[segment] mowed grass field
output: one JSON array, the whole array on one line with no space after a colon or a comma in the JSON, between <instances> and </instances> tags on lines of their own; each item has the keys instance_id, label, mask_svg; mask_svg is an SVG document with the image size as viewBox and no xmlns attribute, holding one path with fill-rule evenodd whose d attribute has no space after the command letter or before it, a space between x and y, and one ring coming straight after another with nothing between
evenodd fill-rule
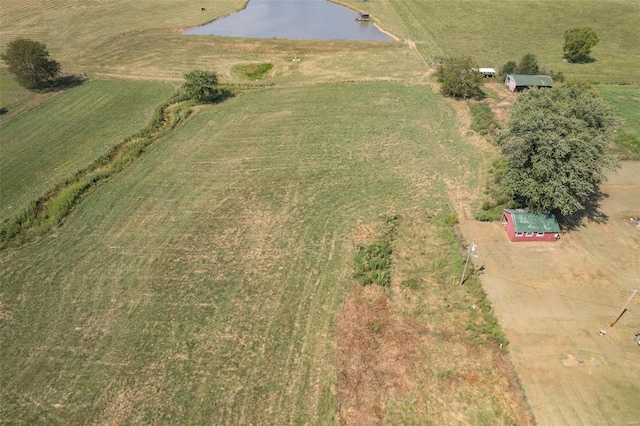
<instances>
[{"instance_id":1,"label":"mowed grass field","mask_svg":"<svg viewBox=\"0 0 640 426\"><path fill-rule=\"evenodd\" d=\"M8 106L28 112L1 125L2 137L17 123L11 135L32 139L29 146L39 147L34 130L58 137L60 152L15 151L0 170L25 168L30 180L25 193L53 174L69 175L112 145L144 126L154 107L167 98L174 85L193 67L216 70L224 83L247 83L232 70L250 63L274 63L274 68L258 89L214 106L198 107L195 115L153 146L135 164L87 195L61 226L37 242L0 252L0 418L16 423L103 424L230 424L333 423L336 419L335 319L351 290L354 236L361 225L377 221L380 214L397 213L401 218L390 303L416 321L439 321L417 345L421 358L415 375L428 390L385 400L389 422L400 424L515 424L499 401L512 399L506 384L488 376L509 366L499 356L476 371L467 366L491 352L464 346L471 305L460 286L440 299L431 279L461 260L461 253L443 250L433 230L437 215L470 202L482 191L482 177L493 152L488 144L461 138L454 108L428 87L428 56L469 54L486 66L497 66L532 52L541 64L572 77L607 83L639 83L637 1L538 0L492 2L485 0L455 2L382 0L365 4L377 23L402 40L386 44L339 41L252 40L180 36L179 29L203 23L241 7L245 1L227 0L204 4L190 0L128 1L3 1L0 5L0 52L11 38L24 35L44 42L66 72L89 74L90 82L49 99L35 97ZM561 62L562 33L570 26L593 25L601 39L591 64L571 65ZM405 278L416 278L420 284L413 294L400 286ZM91 135L104 137L90 148L76 145ZM460 273L438 278L456 285ZM6 186L11 197L23 196L13 185ZM359 10L363 3L351 0L342 3ZM615 105L632 105L616 96Z\"/></svg>"},{"instance_id":2,"label":"mowed grass field","mask_svg":"<svg viewBox=\"0 0 640 426\"><path fill-rule=\"evenodd\" d=\"M36 199L77 171L87 166L125 138L138 131L148 123L156 107L168 98L176 89L167 83L120 81L89 81L60 93L29 111L2 123L0 145L0 221L4 221L20 210L29 202Z\"/></svg>"},{"instance_id":3,"label":"mowed grass field","mask_svg":"<svg viewBox=\"0 0 640 426\"><path fill-rule=\"evenodd\" d=\"M11 39L22 36L46 42L52 55L62 62L63 70L73 69L75 63L89 52L93 51L99 46L124 35L159 28L172 30L201 24L239 9L245 5L247 0L225 0L212 2L202 2L191 0L141 0L133 2L125 0L113 0L106 2L99 0L53 0L45 2L37 0L10 0L1 2L0 25L3 29L0 39L2 50ZM205 3L207 11L201 11Z\"/></svg>"},{"instance_id":4,"label":"mowed grass field","mask_svg":"<svg viewBox=\"0 0 640 426\"><path fill-rule=\"evenodd\" d=\"M369 221L388 211L406 215L446 209L445 181L456 179L484 158L459 139L454 111L428 87L383 83L355 83L296 88L278 88L244 95L217 106L205 107L171 136L157 144L134 165L89 195L57 232L35 243L3 252L0 346L2 417L20 423L160 423L237 424L330 423L335 413L332 323L350 284L352 233L359 220ZM468 185L478 184L472 175Z\"/></svg>"}]
</instances>

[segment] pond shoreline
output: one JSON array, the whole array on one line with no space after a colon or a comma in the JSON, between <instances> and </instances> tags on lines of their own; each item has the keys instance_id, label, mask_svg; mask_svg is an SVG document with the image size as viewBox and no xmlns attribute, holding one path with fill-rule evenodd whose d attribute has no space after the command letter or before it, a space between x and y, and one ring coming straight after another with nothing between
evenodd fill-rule
<instances>
[{"instance_id":1,"label":"pond shoreline","mask_svg":"<svg viewBox=\"0 0 640 426\"><path fill-rule=\"evenodd\" d=\"M197 34L199 33L184 34L185 32L201 28L246 10L252 0L246 0L241 8L198 25L178 28L174 30L184 35L208 35L220 37L245 38L266 39L270 38L274 39L291 40L335 40L358 41L400 41L400 38L389 32L381 28L377 22L369 21L366 25L372 25L376 32L389 38L390 40L371 38L339 37L334 38L322 37L306 37L275 35L250 35L216 34ZM344 4L335 0L322 0L318 3L329 3L354 12L358 12L361 10L355 8L351 5Z\"/></svg>"}]
</instances>

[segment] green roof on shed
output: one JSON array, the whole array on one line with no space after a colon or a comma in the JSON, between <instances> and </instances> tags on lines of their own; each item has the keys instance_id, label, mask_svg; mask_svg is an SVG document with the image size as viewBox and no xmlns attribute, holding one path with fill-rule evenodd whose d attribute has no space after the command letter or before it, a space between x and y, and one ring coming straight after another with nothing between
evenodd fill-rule
<instances>
[{"instance_id":1,"label":"green roof on shed","mask_svg":"<svg viewBox=\"0 0 640 426\"><path fill-rule=\"evenodd\" d=\"M516 86L528 86L549 87L553 86L553 80L551 76L545 75L513 75L511 74L507 76L510 77L516 82Z\"/></svg>"},{"instance_id":2,"label":"green roof on shed","mask_svg":"<svg viewBox=\"0 0 640 426\"><path fill-rule=\"evenodd\" d=\"M525 210L521 209L505 209L506 212L510 213L513 221L515 232L560 232L559 226L556 220L555 215L551 214L541 215L529 213Z\"/></svg>"}]
</instances>

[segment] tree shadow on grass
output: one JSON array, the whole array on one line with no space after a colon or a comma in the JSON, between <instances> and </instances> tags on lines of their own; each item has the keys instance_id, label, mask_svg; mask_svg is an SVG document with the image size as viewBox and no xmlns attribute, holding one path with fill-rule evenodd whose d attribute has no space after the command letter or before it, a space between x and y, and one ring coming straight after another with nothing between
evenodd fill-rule
<instances>
[{"instance_id":1,"label":"tree shadow on grass","mask_svg":"<svg viewBox=\"0 0 640 426\"><path fill-rule=\"evenodd\" d=\"M598 193L594 194L584 203L585 207L583 210L570 215L557 215L558 221L563 231L573 231L585 226L589 222L601 224L607 223L609 217L599 209L603 200L609 197L609 195L598 191Z\"/></svg>"},{"instance_id":2,"label":"tree shadow on grass","mask_svg":"<svg viewBox=\"0 0 640 426\"><path fill-rule=\"evenodd\" d=\"M564 59L569 63L580 64L584 64L596 62L596 59L590 56L586 56L575 58L569 58L565 56Z\"/></svg>"},{"instance_id":3,"label":"tree shadow on grass","mask_svg":"<svg viewBox=\"0 0 640 426\"><path fill-rule=\"evenodd\" d=\"M87 77L80 75L75 75L66 75L60 76L56 78L52 81L50 86L42 91L56 91L68 89L82 84L87 80Z\"/></svg>"},{"instance_id":4,"label":"tree shadow on grass","mask_svg":"<svg viewBox=\"0 0 640 426\"><path fill-rule=\"evenodd\" d=\"M224 87L219 89L219 91L218 95L213 103L220 103L225 101L226 100L235 96L235 93L229 88Z\"/></svg>"}]
</instances>

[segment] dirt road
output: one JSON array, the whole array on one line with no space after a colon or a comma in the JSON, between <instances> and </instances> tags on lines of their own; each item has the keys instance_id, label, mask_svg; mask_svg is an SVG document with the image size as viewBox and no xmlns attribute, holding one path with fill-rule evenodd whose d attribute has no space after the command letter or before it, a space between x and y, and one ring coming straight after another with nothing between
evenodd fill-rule
<instances>
[{"instance_id":1,"label":"dirt road","mask_svg":"<svg viewBox=\"0 0 640 426\"><path fill-rule=\"evenodd\" d=\"M520 377L537 421L541 425L567 425L640 424L640 346L634 343L634 335L640 332L640 295L633 299L623 316L613 328L609 326L635 288L640 290L640 229L629 222L629 216L640 217L640 162L628 162L616 173L612 173L602 189L609 196L603 201L601 211L609 217L604 224L590 223L576 231L563 235L558 242L510 243L501 223L481 223L468 218L461 220L461 229L467 240L474 240L478 245L476 268L484 267L482 281L510 342L510 357Z\"/></svg>"}]
</instances>

